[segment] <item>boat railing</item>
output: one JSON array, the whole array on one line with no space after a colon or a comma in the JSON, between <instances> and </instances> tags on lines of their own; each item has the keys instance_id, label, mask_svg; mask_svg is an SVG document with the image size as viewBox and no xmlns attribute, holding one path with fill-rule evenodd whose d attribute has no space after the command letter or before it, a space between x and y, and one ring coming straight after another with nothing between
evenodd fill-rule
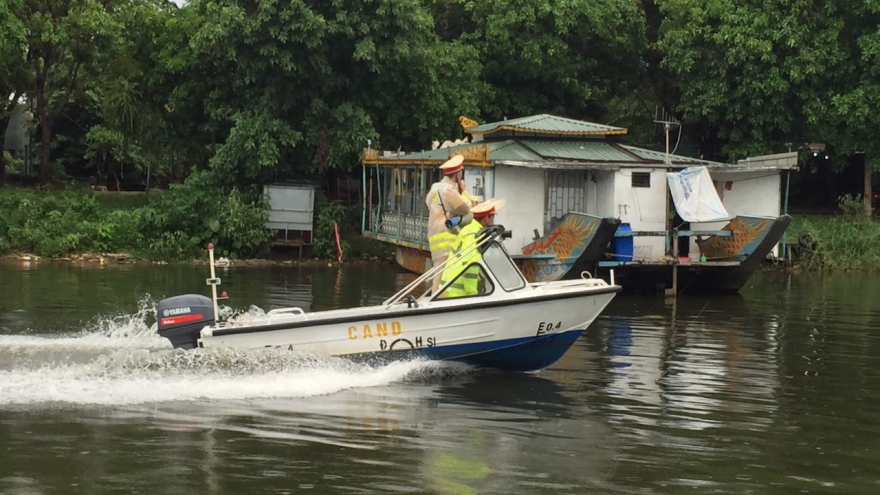
<instances>
[{"instance_id":1,"label":"boat railing","mask_svg":"<svg viewBox=\"0 0 880 495\"><path fill-rule=\"evenodd\" d=\"M270 319L271 319L283 316L301 316L305 319L307 319L306 313L302 308L296 307L290 307L288 308L280 308L271 310L265 314Z\"/></svg>"},{"instance_id":2,"label":"boat railing","mask_svg":"<svg viewBox=\"0 0 880 495\"><path fill-rule=\"evenodd\" d=\"M294 314L305 314L304 310L298 307L290 307L286 308L279 308L271 310L267 313L267 317L268 316L291 313Z\"/></svg>"},{"instance_id":3,"label":"boat railing","mask_svg":"<svg viewBox=\"0 0 880 495\"><path fill-rule=\"evenodd\" d=\"M412 282L384 302L383 305L386 309L407 299L416 288L427 281L431 281L435 276L443 271L449 263L455 259L459 259L464 258L488 243L503 232L503 227L497 226L491 226L501 228L493 228L482 235L480 240L469 247L460 252L455 256L450 256L440 264L426 271ZM417 299L420 299L429 293L432 287L428 287ZM438 290L442 289L442 285L439 289Z\"/></svg>"}]
</instances>

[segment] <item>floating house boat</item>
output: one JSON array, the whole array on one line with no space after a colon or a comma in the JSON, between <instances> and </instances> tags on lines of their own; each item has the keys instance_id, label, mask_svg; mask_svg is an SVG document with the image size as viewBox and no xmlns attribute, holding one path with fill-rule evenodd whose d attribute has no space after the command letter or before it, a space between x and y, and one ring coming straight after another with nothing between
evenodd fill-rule
<instances>
[{"instance_id":1,"label":"floating house boat","mask_svg":"<svg viewBox=\"0 0 880 495\"><path fill-rule=\"evenodd\" d=\"M787 173L797 169L797 153L763 156L726 164L634 147L618 142L627 129L549 115L538 115L479 125L465 118L459 119L469 139L417 152L389 152L365 148L363 160L365 215L363 228L365 235L395 245L397 262L406 269L422 274L431 267L427 236L427 210L424 199L432 184L442 178L439 166L455 154L464 156L464 183L474 199L505 198L508 204L497 220L513 232L505 246L530 282L541 282L579 278L584 271L594 273L615 268L624 288L699 290L737 291L766 257L780 256L777 246L791 218L786 215ZM667 174L702 166L709 171L718 199L732 217L723 221L686 223L676 216L676 206L670 197Z\"/></svg>"}]
</instances>

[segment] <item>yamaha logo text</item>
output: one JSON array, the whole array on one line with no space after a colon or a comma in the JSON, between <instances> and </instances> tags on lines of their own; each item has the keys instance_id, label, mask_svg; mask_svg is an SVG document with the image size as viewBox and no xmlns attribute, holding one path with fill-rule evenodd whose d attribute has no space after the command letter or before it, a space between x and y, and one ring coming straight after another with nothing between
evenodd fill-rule
<instances>
[{"instance_id":1,"label":"yamaha logo text","mask_svg":"<svg viewBox=\"0 0 880 495\"><path fill-rule=\"evenodd\" d=\"M182 307L180 308L176 308L165 310L163 312L164 316L170 316L183 314L187 313L191 313L191 308L189 307Z\"/></svg>"}]
</instances>

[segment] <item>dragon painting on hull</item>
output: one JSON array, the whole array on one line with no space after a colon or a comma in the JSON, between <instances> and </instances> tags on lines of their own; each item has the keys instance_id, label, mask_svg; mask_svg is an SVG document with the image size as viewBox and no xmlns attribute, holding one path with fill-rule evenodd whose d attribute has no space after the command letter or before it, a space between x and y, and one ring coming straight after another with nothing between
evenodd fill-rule
<instances>
[{"instance_id":1,"label":"dragon painting on hull","mask_svg":"<svg viewBox=\"0 0 880 495\"><path fill-rule=\"evenodd\" d=\"M708 259L717 261L724 260L742 260L754 253L758 246L771 230L772 225L778 221L774 218L767 218L736 216L721 230L727 230L733 233L728 237L713 236L703 241L697 241L701 251Z\"/></svg>"},{"instance_id":2,"label":"dragon painting on hull","mask_svg":"<svg viewBox=\"0 0 880 495\"><path fill-rule=\"evenodd\" d=\"M516 257L521 269L528 280L535 282L546 282L577 277L584 271L594 271L595 263L611 240L620 221L613 218L604 218L580 213L572 212L565 215L560 223L547 235L523 247L523 256Z\"/></svg>"}]
</instances>

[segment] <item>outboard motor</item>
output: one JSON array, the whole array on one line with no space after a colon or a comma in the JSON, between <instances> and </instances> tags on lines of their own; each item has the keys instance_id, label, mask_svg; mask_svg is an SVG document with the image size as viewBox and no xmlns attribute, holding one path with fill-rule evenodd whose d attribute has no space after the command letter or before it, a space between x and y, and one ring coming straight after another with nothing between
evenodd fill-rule
<instances>
[{"instance_id":1,"label":"outboard motor","mask_svg":"<svg viewBox=\"0 0 880 495\"><path fill-rule=\"evenodd\" d=\"M164 299L159 304L156 311L158 331L159 335L170 340L174 348L192 349L196 347L200 330L206 326L211 325L215 322L214 317L212 300L205 296L193 294L187 294Z\"/></svg>"}]
</instances>

